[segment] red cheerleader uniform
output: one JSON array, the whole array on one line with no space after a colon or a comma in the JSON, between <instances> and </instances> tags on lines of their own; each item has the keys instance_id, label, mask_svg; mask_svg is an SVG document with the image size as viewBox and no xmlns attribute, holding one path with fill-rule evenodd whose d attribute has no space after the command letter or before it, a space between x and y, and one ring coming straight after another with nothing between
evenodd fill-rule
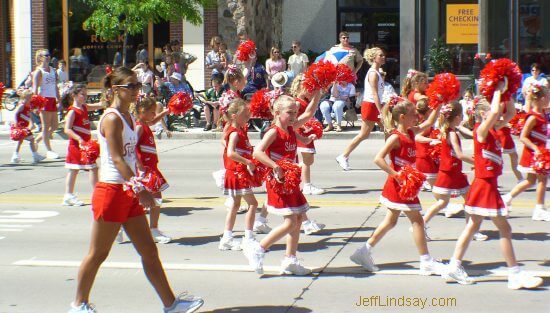
<instances>
[{"instance_id":1,"label":"red cheerleader uniform","mask_svg":"<svg viewBox=\"0 0 550 313\"><path fill-rule=\"evenodd\" d=\"M25 128L29 126L31 121L31 119L30 115L31 109L30 104L24 104L22 110L16 114L15 119L15 125L16 127Z\"/></svg>"},{"instance_id":2,"label":"red cheerleader uniform","mask_svg":"<svg viewBox=\"0 0 550 313\"><path fill-rule=\"evenodd\" d=\"M314 144L314 140L312 140L309 144L305 144L300 141L297 141L297 150L298 152L302 152L314 154L316 153L315 145ZM308 106L308 102L304 100L299 98L295 98L295 100L299 103L300 107L299 108L299 112L298 116L304 113L307 106Z\"/></svg>"},{"instance_id":3,"label":"red cheerleader uniform","mask_svg":"<svg viewBox=\"0 0 550 313\"><path fill-rule=\"evenodd\" d=\"M159 188L159 192L166 190L169 186L166 180L158 168L158 158L154 136L149 126L145 123L140 122L136 120L136 125L141 126L142 131L141 135L138 139L136 146L136 157L138 158L145 169L153 172L157 175L161 182L161 187Z\"/></svg>"},{"instance_id":4,"label":"red cheerleader uniform","mask_svg":"<svg viewBox=\"0 0 550 313\"><path fill-rule=\"evenodd\" d=\"M510 128L506 126L507 127L503 127L496 131L499 140L503 149L503 154L508 154L515 153L516 149L515 144L512 137Z\"/></svg>"},{"instance_id":5,"label":"red cheerleader uniform","mask_svg":"<svg viewBox=\"0 0 550 313\"><path fill-rule=\"evenodd\" d=\"M451 129L446 131L446 139L442 142L438 175L436 180L432 189L433 193L455 197L465 194L469 188L469 184L466 175L462 173L462 161L457 156L450 142ZM460 139L457 133L458 144L461 146ZM456 129L451 131L456 134Z\"/></svg>"},{"instance_id":6,"label":"red cheerleader uniform","mask_svg":"<svg viewBox=\"0 0 550 313\"><path fill-rule=\"evenodd\" d=\"M227 148L230 135L234 132L238 134L238 139L235 150L239 155L251 161L253 149L249 141L247 133L244 129L240 129L230 126L224 135L225 145L223 156L224 167L226 168L225 174L223 194L232 196L232 197L245 195L253 193L249 182L244 182L238 179L238 174L237 167L240 163L233 160L227 156Z\"/></svg>"},{"instance_id":7,"label":"red cheerleader uniform","mask_svg":"<svg viewBox=\"0 0 550 313\"><path fill-rule=\"evenodd\" d=\"M545 116L541 114L532 111L528 114L527 119L529 119L532 115L536 120L535 125L527 137L540 149L546 147L547 139L547 122ZM534 151L526 146L524 146L523 152L518 166L518 170L524 173L536 173L532 168L534 157Z\"/></svg>"},{"instance_id":8,"label":"red cheerleader uniform","mask_svg":"<svg viewBox=\"0 0 550 313\"><path fill-rule=\"evenodd\" d=\"M71 129L85 141L89 141L91 137L90 123L88 117L88 111L86 105L83 105L82 108L77 108L72 106L67 110L74 112L74 117L73 124ZM76 139L70 138L65 162L65 168L69 169L84 170L88 170L92 169L97 168L97 164L95 162L91 164L84 163L81 159L81 152L79 143Z\"/></svg>"},{"instance_id":9,"label":"red cheerleader uniform","mask_svg":"<svg viewBox=\"0 0 550 313\"><path fill-rule=\"evenodd\" d=\"M417 100L415 100L414 96L416 93L415 89L414 91L413 89L412 92L411 90L407 96L407 99L412 103L416 106Z\"/></svg>"},{"instance_id":10,"label":"red cheerleader uniform","mask_svg":"<svg viewBox=\"0 0 550 313\"><path fill-rule=\"evenodd\" d=\"M293 194L277 194L270 186L270 184L266 184L267 194L267 208L270 213L284 216L305 213L309 208L309 204L298 186ZM296 162L297 154L297 142L295 133L292 127L288 127L287 132L276 126L271 127L278 133L273 143L267 148L266 153L274 162L282 159L286 159L293 162Z\"/></svg>"},{"instance_id":11,"label":"red cheerleader uniform","mask_svg":"<svg viewBox=\"0 0 550 313\"><path fill-rule=\"evenodd\" d=\"M391 135L395 134L399 137L400 149L394 149L390 151L391 168L398 172L406 165L414 166L416 155L414 136L413 130L408 130L406 135L396 130L392 130ZM421 211L421 206L418 197L417 197L412 200L404 200L399 195L400 186L397 180L393 177L388 177L382 191L380 198L380 202L388 208L403 211Z\"/></svg>"},{"instance_id":12,"label":"red cheerleader uniform","mask_svg":"<svg viewBox=\"0 0 550 313\"><path fill-rule=\"evenodd\" d=\"M416 169L426 175L427 179L436 179L438 171L438 165L434 159L430 156L429 152L431 148L430 143L423 143L415 142L416 148ZM431 127L426 130L421 134L427 138L434 129L435 128Z\"/></svg>"},{"instance_id":13,"label":"red cheerleader uniform","mask_svg":"<svg viewBox=\"0 0 550 313\"><path fill-rule=\"evenodd\" d=\"M482 216L507 216L508 212L498 190L497 179L502 173L502 167L503 163L501 146L494 129L490 129L484 143L478 142L477 133L478 123L474 128L474 156L475 176L474 180L466 197L465 207L466 213Z\"/></svg>"}]
</instances>

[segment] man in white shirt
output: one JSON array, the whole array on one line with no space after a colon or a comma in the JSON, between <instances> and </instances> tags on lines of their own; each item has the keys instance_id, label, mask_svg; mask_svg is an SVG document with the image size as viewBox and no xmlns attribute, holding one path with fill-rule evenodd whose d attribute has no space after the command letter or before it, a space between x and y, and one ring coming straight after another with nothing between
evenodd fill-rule
<instances>
[{"instance_id":1,"label":"man in white shirt","mask_svg":"<svg viewBox=\"0 0 550 313\"><path fill-rule=\"evenodd\" d=\"M301 46L301 42L296 40L292 42L292 50L294 54L290 56L287 63L288 65L288 70L293 72L293 77L295 77L299 74L303 73L307 67L309 62L308 56L300 51Z\"/></svg>"}]
</instances>

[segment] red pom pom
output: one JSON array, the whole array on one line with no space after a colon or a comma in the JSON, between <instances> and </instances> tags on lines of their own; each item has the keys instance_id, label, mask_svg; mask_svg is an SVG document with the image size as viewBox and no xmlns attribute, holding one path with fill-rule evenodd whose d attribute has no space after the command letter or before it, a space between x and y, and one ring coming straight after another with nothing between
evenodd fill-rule
<instances>
[{"instance_id":1,"label":"red pom pom","mask_svg":"<svg viewBox=\"0 0 550 313\"><path fill-rule=\"evenodd\" d=\"M39 95L34 95L31 97L30 104L32 110L36 109L41 110L47 105L48 101L46 98Z\"/></svg>"},{"instance_id":2,"label":"red pom pom","mask_svg":"<svg viewBox=\"0 0 550 313\"><path fill-rule=\"evenodd\" d=\"M254 93L250 101L250 109L251 117L272 120L273 116L271 112L271 102L273 99L274 93L271 93L267 88L263 88Z\"/></svg>"},{"instance_id":3,"label":"red pom pom","mask_svg":"<svg viewBox=\"0 0 550 313\"><path fill-rule=\"evenodd\" d=\"M164 180L158 175L156 171L150 169L150 168L146 167L145 172L141 181L145 188L150 192L155 193L160 192L161 189L164 183Z\"/></svg>"},{"instance_id":4,"label":"red pom pom","mask_svg":"<svg viewBox=\"0 0 550 313\"><path fill-rule=\"evenodd\" d=\"M336 79L337 75L337 67L332 63L324 60L317 63L312 64L307 70L304 76L303 85L306 89L310 93L316 90L325 89L329 87Z\"/></svg>"},{"instance_id":5,"label":"red pom pom","mask_svg":"<svg viewBox=\"0 0 550 313\"><path fill-rule=\"evenodd\" d=\"M189 111L193 106L192 98L190 94L183 92L177 92L177 93L173 95L170 99L168 103L168 108L171 114L179 114L183 115Z\"/></svg>"},{"instance_id":6,"label":"red pom pom","mask_svg":"<svg viewBox=\"0 0 550 313\"><path fill-rule=\"evenodd\" d=\"M111 74L112 72L112 67L110 66L106 66L105 71L107 75Z\"/></svg>"},{"instance_id":7,"label":"red pom pom","mask_svg":"<svg viewBox=\"0 0 550 313\"><path fill-rule=\"evenodd\" d=\"M441 143L434 145L430 145L428 151L430 157L434 160L439 161L440 160L442 145ZM433 129L430 134L428 138L435 139L440 139L440 135L441 133L439 129Z\"/></svg>"},{"instance_id":8,"label":"red pom pom","mask_svg":"<svg viewBox=\"0 0 550 313\"><path fill-rule=\"evenodd\" d=\"M293 194L300 190L299 189L301 178L301 167L295 163L285 159L280 160L275 162L281 167L283 173L282 182L278 182L275 178L275 176L272 171L268 178L267 182L277 194Z\"/></svg>"},{"instance_id":9,"label":"red pom pom","mask_svg":"<svg viewBox=\"0 0 550 313\"><path fill-rule=\"evenodd\" d=\"M264 164L255 159L252 160L256 168L251 174L246 165L242 163L238 163L236 169L237 174L237 178L242 185L248 185L251 187L260 187L266 179L266 178L270 171Z\"/></svg>"},{"instance_id":10,"label":"red pom pom","mask_svg":"<svg viewBox=\"0 0 550 313\"><path fill-rule=\"evenodd\" d=\"M509 59L502 58L500 59L490 61L483 69L480 74L480 78L479 89L481 94L486 97L488 101L492 101L493 94L499 82L504 80L505 76L508 81L507 89L501 96L501 102L507 102L518 89L521 83L522 74L517 64Z\"/></svg>"},{"instance_id":11,"label":"red pom pom","mask_svg":"<svg viewBox=\"0 0 550 313\"><path fill-rule=\"evenodd\" d=\"M323 135L323 125L316 119L313 118L309 120L308 121L296 131L302 136L307 137L312 134L313 134L318 138L316 139L321 139Z\"/></svg>"},{"instance_id":12,"label":"red pom pom","mask_svg":"<svg viewBox=\"0 0 550 313\"><path fill-rule=\"evenodd\" d=\"M351 83L355 84L357 77L355 73L350 67L345 64L341 63L338 63L336 69L337 72L336 77L336 81L338 82L342 82Z\"/></svg>"},{"instance_id":13,"label":"red pom pom","mask_svg":"<svg viewBox=\"0 0 550 313\"><path fill-rule=\"evenodd\" d=\"M459 97L460 91L460 83L454 74L450 73L442 73L436 75L433 81L426 90L426 94L429 98L429 107L433 109L437 109L441 104L449 103L455 99Z\"/></svg>"},{"instance_id":14,"label":"red pom pom","mask_svg":"<svg viewBox=\"0 0 550 313\"><path fill-rule=\"evenodd\" d=\"M423 184L426 179L425 175L416 169L409 165L405 165L398 173L396 180L400 183L399 195L402 199L407 200L412 200L416 198Z\"/></svg>"},{"instance_id":15,"label":"red pom pom","mask_svg":"<svg viewBox=\"0 0 550 313\"><path fill-rule=\"evenodd\" d=\"M528 115L528 114L524 112L519 112L521 113L518 113L509 121L510 129L512 135L519 136L521 133L527 119Z\"/></svg>"},{"instance_id":16,"label":"red pom pom","mask_svg":"<svg viewBox=\"0 0 550 313\"><path fill-rule=\"evenodd\" d=\"M550 150L549 150L545 148L541 148L539 153L534 156L533 163L533 168L537 174L549 175L550 173Z\"/></svg>"},{"instance_id":17,"label":"red pom pom","mask_svg":"<svg viewBox=\"0 0 550 313\"><path fill-rule=\"evenodd\" d=\"M255 43L251 40L247 40L241 43L240 43L235 54L237 59L242 62L245 62L249 60L256 54L256 47Z\"/></svg>"},{"instance_id":18,"label":"red pom pom","mask_svg":"<svg viewBox=\"0 0 550 313\"><path fill-rule=\"evenodd\" d=\"M14 141L19 141L23 140L32 134L30 130L29 129L25 127L11 126L10 133L10 139Z\"/></svg>"},{"instance_id":19,"label":"red pom pom","mask_svg":"<svg viewBox=\"0 0 550 313\"><path fill-rule=\"evenodd\" d=\"M100 154L100 148L99 143L95 140L89 140L80 144L80 151L81 155L80 157L81 161L85 164L91 164L95 163Z\"/></svg>"},{"instance_id":20,"label":"red pom pom","mask_svg":"<svg viewBox=\"0 0 550 313\"><path fill-rule=\"evenodd\" d=\"M2 105L2 101L4 90L5 92L5 87L3 83L1 81L0 84L0 109Z\"/></svg>"}]
</instances>

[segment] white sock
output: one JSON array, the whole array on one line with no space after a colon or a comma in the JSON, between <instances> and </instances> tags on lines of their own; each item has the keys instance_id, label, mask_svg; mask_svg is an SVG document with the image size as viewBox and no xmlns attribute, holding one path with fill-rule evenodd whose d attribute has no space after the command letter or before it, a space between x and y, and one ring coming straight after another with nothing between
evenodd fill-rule
<instances>
[{"instance_id":1,"label":"white sock","mask_svg":"<svg viewBox=\"0 0 550 313\"><path fill-rule=\"evenodd\" d=\"M258 215L256 218L256 222L257 221L261 223L266 223L267 221L267 219L266 218L261 216L262 215Z\"/></svg>"},{"instance_id":2,"label":"white sock","mask_svg":"<svg viewBox=\"0 0 550 313\"><path fill-rule=\"evenodd\" d=\"M538 209L542 210L545 210L544 205L545 204L536 204L535 206L535 210L540 210Z\"/></svg>"},{"instance_id":3,"label":"white sock","mask_svg":"<svg viewBox=\"0 0 550 313\"><path fill-rule=\"evenodd\" d=\"M310 221L309 219L307 220L302 221L302 224L305 225L311 222Z\"/></svg>"},{"instance_id":4,"label":"white sock","mask_svg":"<svg viewBox=\"0 0 550 313\"><path fill-rule=\"evenodd\" d=\"M452 268L459 268L457 267L461 266L462 261L454 258L451 258L449 264Z\"/></svg>"},{"instance_id":5,"label":"white sock","mask_svg":"<svg viewBox=\"0 0 550 313\"><path fill-rule=\"evenodd\" d=\"M64 197L67 198L75 196L71 193L65 193Z\"/></svg>"},{"instance_id":6,"label":"white sock","mask_svg":"<svg viewBox=\"0 0 550 313\"><path fill-rule=\"evenodd\" d=\"M374 248L367 242L365 245L366 249L369 251L370 251Z\"/></svg>"},{"instance_id":7,"label":"white sock","mask_svg":"<svg viewBox=\"0 0 550 313\"><path fill-rule=\"evenodd\" d=\"M515 266L509 267L508 270L509 274L517 274L521 272L521 267L520 269L519 265L517 265Z\"/></svg>"},{"instance_id":8,"label":"white sock","mask_svg":"<svg viewBox=\"0 0 550 313\"><path fill-rule=\"evenodd\" d=\"M244 235L245 239L250 239L254 237L253 232L252 230L245 230Z\"/></svg>"},{"instance_id":9,"label":"white sock","mask_svg":"<svg viewBox=\"0 0 550 313\"><path fill-rule=\"evenodd\" d=\"M19 153L18 152L14 152L13 155L15 157L19 157Z\"/></svg>"},{"instance_id":10,"label":"white sock","mask_svg":"<svg viewBox=\"0 0 550 313\"><path fill-rule=\"evenodd\" d=\"M37 157L39 154L38 155L37 151L33 151L32 153L33 157Z\"/></svg>"},{"instance_id":11,"label":"white sock","mask_svg":"<svg viewBox=\"0 0 550 313\"><path fill-rule=\"evenodd\" d=\"M233 232L230 230L225 230L223 236L225 238L232 238L233 236Z\"/></svg>"},{"instance_id":12,"label":"white sock","mask_svg":"<svg viewBox=\"0 0 550 313\"><path fill-rule=\"evenodd\" d=\"M304 183L304 187L307 187L305 186L310 187L313 185L310 183Z\"/></svg>"},{"instance_id":13,"label":"white sock","mask_svg":"<svg viewBox=\"0 0 550 313\"><path fill-rule=\"evenodd\" d=\"M431 256L429 254L425 254L420 256L420 261L423 262L427 262L432 260Z\"/></svg>"}]
</instances>

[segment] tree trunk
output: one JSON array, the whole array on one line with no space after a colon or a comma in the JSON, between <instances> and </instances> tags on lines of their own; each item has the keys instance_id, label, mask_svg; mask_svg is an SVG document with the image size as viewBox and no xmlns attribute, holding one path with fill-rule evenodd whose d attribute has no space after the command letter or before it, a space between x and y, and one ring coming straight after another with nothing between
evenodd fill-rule
<instances>
[{"instance_id":1,"label":"tree trunk","mask_svg":"<svg viewBox=\"0 0 550 313\"><path fill-rule=\"evenodd\" d=\"M125 67L126 67L126 63L127 47L127 38L128 32L127 34L127 29L124 29L123 49L122 61L122 65Z\"/></svg>"}]
</instances>

